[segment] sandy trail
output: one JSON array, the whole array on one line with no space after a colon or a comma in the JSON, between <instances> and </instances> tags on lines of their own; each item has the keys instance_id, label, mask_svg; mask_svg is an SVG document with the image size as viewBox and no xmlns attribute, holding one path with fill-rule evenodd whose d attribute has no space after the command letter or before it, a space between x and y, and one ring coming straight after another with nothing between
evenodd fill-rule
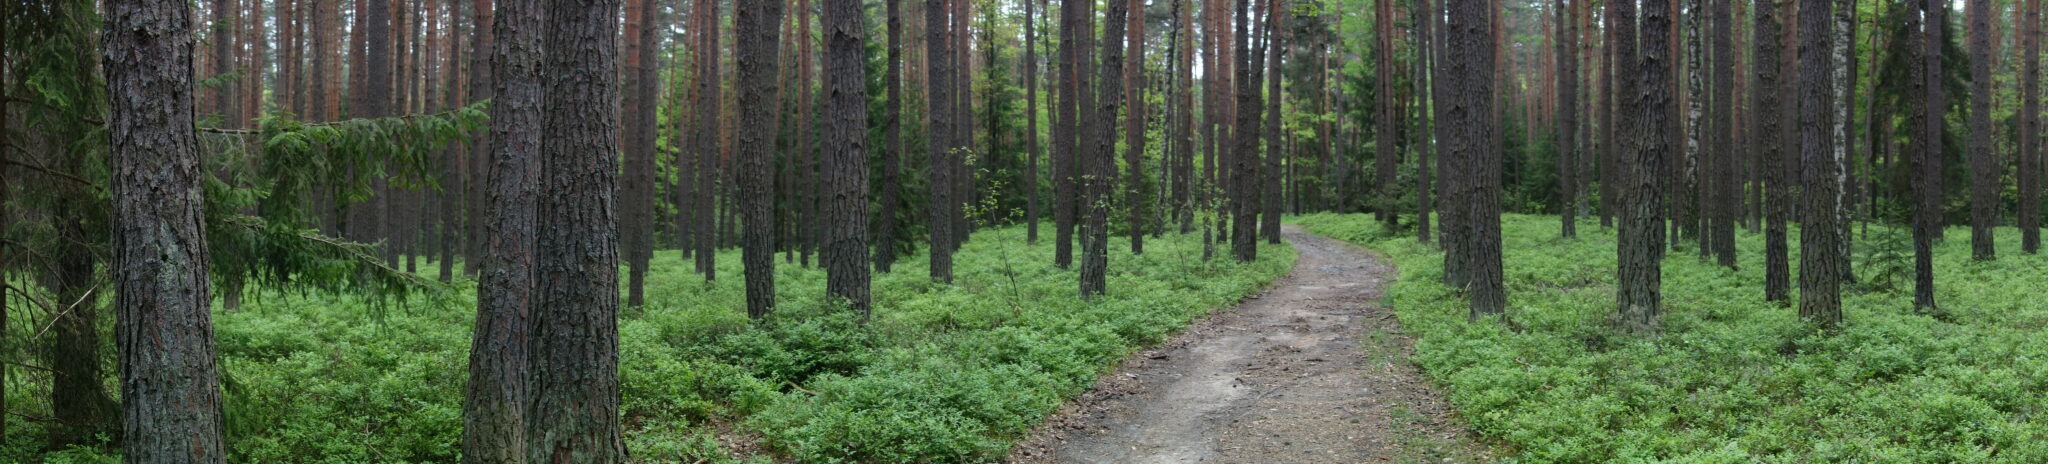
<instances>
[{"instance_id":1,"label":"sandy trail","mask_svg":"<svg viewBox=\"0 0 2048 464\"><path fill-rule=\"evenodd\" d=\"M1155 349L1134 354L1085 393L1064 407L1010 453L1009 462L1116 463L1241 463L1458 462L1490 461L1494 454L1453 418L1447 405L1407 359L1411 347L1391 309L1381 306L1381 292L1395 277L1393 268L1377 255L1345 243L1303 232L1290 224L1283 233L1300 254L1291 272L1261 293L1193 325Z\"/></svg>"}]
</instances>

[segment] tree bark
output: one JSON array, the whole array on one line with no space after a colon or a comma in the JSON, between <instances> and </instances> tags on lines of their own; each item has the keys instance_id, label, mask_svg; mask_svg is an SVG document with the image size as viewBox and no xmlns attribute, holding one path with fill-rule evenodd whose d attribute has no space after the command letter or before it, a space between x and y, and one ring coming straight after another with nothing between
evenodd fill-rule
<instances>
[{"instance_id":1,"label":"tree bark","mask_svg":"<svg viewBox=\"0 0 2048 464\"><path fill-rule=\"evenodd\" d=\"M1394 109L1395 93L1393 89L1395 44L1394 39L1394 2L1390 0L1376 0L1374 18L1376 63L1375 68L1376 77L1374 136L1375 195L1377 206L1374 210L1383 227L1388 230L1394 230L1399 222L1395 198L1398 193L1394 188L1396 169L1396 118Z\"/></svg>"},{"instance_id":2,"label":"tree bark","mask_svg":"<svg viewBox=\"0 0 2048 464\"><path fill-rule=\"evenodd\" d=\"M1459 178L1451 190L1458 193L1458 199L1446 202L1446 210L1460 210L1455 225L1446 226L1447 244L1460 250L1464 278L1462 284L1470 303L1469 317L1473 319L1499 317L1504 310L1505 296L1502 284L1499 188L1501 158L1495 114L1495 30L1489 19L1496 13L1490 0L1448 0L1444 33L1446 51L1443 76L1447 78L1451 106L1443 125L1447 133L1444 156Z\"/></svg>"},{"instance_id":3,"label":"tree bark","mask_svg":"<svg viewBox=\"0 0 2048 464\"><path fill-rule=\"evenodd\" d=\"M646 277L653 252L654 215L656 110L658 95L656 68L658 39L661 29L657 22L658 6L654 0L626 0L627 16L625 36L624 98L620 104L625 113L622 138L625 167L622 171L622 208L621 247L628 263L628 306L638 307L645 304Z\"/></svg>"},{"instance_id":4,"label":"tree bark","mask_svg":"<svg viewBox=\"0 0 2048 464\"><path fill-rule=\"evenodd\" d=\"M1618 66L1633 67L1636 71L1616 94L1634 99L1626 103L1622 114L1635 114L1637 119L1629 131L1623 166L1620 236L1618 242L1618 273L1619 329L1632 334L1649 334L1659 331L1661 315L1661 263L1664 252L1665 223L1662 191L1656 183L1667 174L1665 159L1670 150L1670 141L1666 136L1670 87L1669 44L1669 10L1664 0L1648 0L1642 6L1640 55L1636 50L1636 34L1628 26L1635 17L1632 6L1625 2L1615 4L1613 13L1622 27L1617 30L1615 43Z\"/></svg>"},{"instance_id":5,"label":"tree bark","mask_svg":"<svg viewBox=\"0 0 2048 464\"><path fill-rule=\"evenodd\" d=\"M536 241L538 224L538 197L542 171L543 95L542 0L497 0L494 14L482 11L478 28L489 28L490 43L479 45L476 60L486 66L473 81L491 84L491 90L473 89L493 98L488 157L477 160L488 165L488 199L478 220L489 235L473 238L484 246L479 266L478 305L469 360L469 380L464 407L463 460L469 464L514 464L525 462L527 441L526 408L528 404L530 317L535 313Z\"/></svg>"},{"instance_id":6,"label":"tree bark","mask_svg":"<svg viewBox=\"0 0 2048 464\"><path fill-rule=\"evenodd\" d=\"M1561 236L1568 239L1576 238L1575 195L1577 189L1575 175L1579 147L1577 120L1577 40L1578 36L1576 18L1571 12L1577 2L1557 0L1555 15L1559 27L1554 55L1558 72L1557 98L1559 107L1558 130L1560 141L1558 148L1559 210L1561 217Z\"/></svg>"},{"instance_id":7,"label":"tree bark","mask_svg":"<svg viewBox=\"0 0 2048 464\"><path fill-rule=\"evenodd\" d=\"M1036 244L1038 240L1040 216L1039 182L1040 146L1038 123L1038 72L1039 62L1037 56L1037 9L1040 0L1024 0L1025 8L1025 53L1023 61L1023 78L1026 88L1026 149L1028 158L1024 182L1026 209L1027 244Z\"/></svg>"},{"instance_id":8,"label":"tree bark","mask_svg":"<svg viewBox=\"0 0 2048 464\"><path fill-rule=\"evenodd\" d=\"M932 280L947 283L952 283L952 241L955 237L952 208L958 208L952 163L965 154L957 151L955 120L955 84L952 44L948 37L950 2L960 0L926 0L926 49L930 82L927 98L927 115L931 122L927 128L928 148L930 236L929 271Z\"/></svg>"},{"instance_id":9,"label":"tree bark","mask_svg":"<svg viewBox=\"0 0 2048 464\"><path fill-rule=\"evenodd\" d=\"M1260 234L1270 244L1277 245L1281 243L1280 232L1283 199L1282 180L1284 154L1281 121L1282 104L1285 97L1281 87L1283 54L1288 38L1285 18L1289 15L1284 0L1268 0L1267 10L1268 20L1265 45L1267 103L1264 127L1264 136L1266 144L1263 172L1263 190L1260 196L1263 208L1260 218Z\"/></svg>"},{"instance_id":10,"label":"tree bark","mask_svg":"<svg viewBox=\"0 0 2048 464\"><path fill-rule=\"evenodd\" d=\"M1969 120L1970 130L1968 153L1971 172L1971 238L1973 260L1995 260L1994 228L1998 219L2000 204L1998 195L2003 172L1993 158L1991 104L1992 58L1991 21L1990 0L1967 0L1965 8L1970 31L1967 35L1970 56L1971 92Z\"/></svg>"},{"instance_id":11,"label":"tree bark","mask_svg":"<svg viewBox=\"0 0 2048 464\"><path fill-rule=\"evenodd\" d=\"M1127 232L1130 240L1130 250L1135 255L1144 253L1144 236L1149 213L1147 206L1143 164L1145 159L1146 129L1146 108L1144 96L1144 47L1145 41L1144 0L1126 0L1131 3L1125 7L1135 19L1128 21L1127 41L1130 50L1122 66L1123 94L1129 96L1124 128L1125 150L1124 161L1130 175L1123 176L1125 187L1125 202L1128 212Z\"/></svg>"},{"instance_id":12,"label":"tree bark","mask_svg":"<svg viewBox=\"0 0 2048 464\"><path fill-rule=\"evenodd\" d=\"M1835 149L1831 129L1835 124L1832 42L1835 36L1829 31L1833 21L1833 0L1800 0L1798 15L1801 22L1800 99L1801 149L1804 165L1802 183L1805 209L1801 232L1800 315L1808 321L1830 330L1841 324L1840 291L1841 268L1847 266L1847 257L1841 254L1837 244L1841 237L1838 213L1842 198L1845 171L1841 152Z\"/></svg>"},{"instance_id":13,"label":"tree bark","mask_svg":"<svg viewBox=\"0 0 2048 464\"><path fill-rule=\"evenodd\" d=\"M820 252L820 262L827 271L827 293L866 317L869 311L868 224L868 172L866 147L868 118L865 66L865 23L860 0L824 0L823 24L825 33L825 114L828 119L825 146L823 180L827 185L822 225L827 228Z\"/></svg>"},{"instance_id":14,"label":"tree bark","mask_svg":"<svg viewBox=\"0 0 2048 464\"><path fill-rule=\"evenodd\" d=\"M1089 126L1094 146L1082 161L1086 173L1080 182L1086 214L1082 228L1083 245L1078 294L1085 299L1106 293L1109 202L1115 179L1116 132L1114 122L1124 98L1123 87L1119 80L1123 77L1124 41L1128 17L1132 12L1128 2L1110 1L1103 19L1102 50L1095 83L1098 87L1095 116Z\"/></svg>"},{"instance_id":15,"label":"tree bark","mask_svg":"<svg viewBox=\"0 0 2048 464\"><path fill-rule=\"evenodd\" d=\"M2022 248L2025 253L2038 254L2040 247L2040 200L2042 189L2041 180L2044 175L2041 165L2040 75L2041 13L2041 0L2023 0L2018 39L2022 44L2022 69L2019 79L2022 106L2019 116L2019 170L2017 174L2019 206L2018 221L2022 236Z\"/></svg>"},{"instance_id":16,"label":"tree bark","mask_svg":"<svg viewBox=\"0 0 2048 464\"><path fill-rule=\"evenodd\" d=\"M1238 0L1236 26L1237 80L1235 115L1236 125L1231 138L1235 146L1232 155L1234 167L1230 180L1232 185L1229 195L1232 204L1230 237L1233 255L1239 262L1249 262L1256 259L1257 248L1256 239L1257 214L1259 210L1259 137L1260 83L1253 69L1260 69L1252 61L1255 52L1251 49L1250 0Z\"/></svg>"},{"instance_id":17,"label":"tree bark","mask_svg":"<svg viewBox=\"0 0 2048 464\"><path fill-rule=\"evenodd\" d=\"M620 433L617 318L619 306L617 228L613 197L619 171L615 156L618 90L616 82L619 0L548 0L543 74L548 77L543 91L540 192L536 242L537 291L532 314L531 401L526 417L539 419L528 422L528 463L622 463L627 459Z\"/></svg>"},{"instance_id":18,"label":"tree bark","mask_svg":"<svg viewBox=\"0 0 2048 464\"><path fill-rule=\"evenodd\" d=\"M781 31L784 12L781 0L740 0L735 19L737 55L735 81L739 87L739 119L744 130L739 130L736 157L738 163L739 191L738 198L743 228L742 256L748 316L757 319L767 315L775 307L774 256L776 251L773 203L775 196L773 161L779 122L777 112L781 43L777 38Z\"/></svg>"},{"instance_id":19,"label":"tree bark","mask_svg":"<svg viewBox=\"0 0 2048 464\"><path fill-rule=\"evenodd\" d=\"M193 127L193 43L191 9L183 1L113 0L105 4L104 66L107 82L113 240L112 276L115 284L116 329L123 408L124 461L131 463L225 463L223 408L212 323L208 255L203 212L201 160Z\"/></svg>"},{"instance_id":20,"label":"tree bark","mask_svg":"<svg viewBox=\"0 0 2048 464\"><path fill-rule=\"evenodd\" d=\"M902 139L901 121L903 117L902 90L902 22L900 7L901 0L885 0L887 12L887 59L885 74L887 117L884 123L885 145L881 158L881 178L877 186L880 211L876 218L875 269L884 273L891 272L895 258L895 249L899 195L900 159L905 149Z\"/></svg>"},{"instance_id":21,"label":"tree bark","mask_svg":"<svg viewBox=\"0 0 2048 464\"><path fill-rule=\"evenodd\" d=\"M716 280L716 257L719 240L721 215L717 203L721 189L730 186L723 174L721 159L722 120L725 116L720 56L719 9L717 0L698 0L697 11L700 21L698 34L702 43L696 54L699 64L697 78L698 94L695 150L690 171L693 177L694 193L690 210L694 212L693 228L695 267L708 282Z\"/></svg>"},{"instance_id":22,"label":"tree bark","mask_svg":"<svg viewBox=\"0 0 2048 464\"><path fill-rule=\"evenodd\" d=\"M1736 267L1735 230L1740 205L1741 191L1735 175L1739 163L1734 144L1736 94L1734 90L1736 52L1731 41L1735 31L1731 17L1733 0L1708 0L1712 18L1710 80L1708 146L1703 159L1708 177L1703 180L1704 189L1710 192L1705 206L1708 228L1701 233L1708 238L1708 249L1715 258L1718 265L1732 269Z\"/></svg>"},{"instance_id":23,"label":"tree bark","mask_svg":"<svg viewBox=\"0 0 2048 464\"><path fill-rule=\"evenodd\" d=\"M1921 91L1925 92L1920 107L1921 135L1916 152L1913 183L1916 206L1914 210L1915 272L1915 307L1924 310L1937 310L1934 284L1932 246L1942 236L1943 172L1943 138L1946 128L1947 96L1941 78L1945 75L1942 57L1946 19L1946 3L1934 0L1919 0L1925 26L1921 28L1922 40L1919 58L1921 62Z\"/></svg>"},{"instance_id":24,"label":"tree bark","mask_svg":"<svg viewBox=\"0 0 2048 464\"><path fill-rule=\"evenodd\" d=\"M1778 125L1788 116L1781 100L1781 60L1776 58L1782 54L1782 26L1777 17L1777 1L1765 0L1756 4L1755 22L1756 61L1753 93L1755 118L1752 132L1756 138L1765 177L1766 242L1765 283L1766 301L1790 303L1790 276L1788 234L1792 181L1788 176L1785 131Z\"/></svg>"}]
</instances>

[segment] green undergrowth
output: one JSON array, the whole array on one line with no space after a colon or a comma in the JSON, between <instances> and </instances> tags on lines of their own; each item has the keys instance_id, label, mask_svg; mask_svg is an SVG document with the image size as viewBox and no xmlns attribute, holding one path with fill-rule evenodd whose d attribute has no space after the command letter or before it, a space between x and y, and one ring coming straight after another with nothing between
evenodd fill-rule
<instances>
[{"instance_id":1,"label":"green undergrowth","mask_svg":"<svg viewBox=\"0 0 2048 464\"><path fill-rule=\"evenodd\" d=\"M1461 295L1441 284L1442 253L1405 233L1389 237L1368 215L1314 215L1297 219L1307 230L1382 250L1400 265L1400 281L1387 293L1407 331L1416 338L1414 359L1446 393L1475 431L1505 444L1523 462L2048 462L2048 303L2039 294L2048 287L2048 258L2018 254L2016 229L1999 229L2000 259L1990 262L1971 261L1966 231L1952 230L1935 257L1940 314L1912 308L1910 275L1890 285L1871 277L1895 267L1896 240L1876 226L1868 236L1859 235L1856 269L1867 278L1844 294L1845 327L1834 333L1821 332L1797 318L1796 309L1763 301L1763 236L1742 232L1738 243L1739 271L1702 263L1689 244L1670 254L1663 267L1664 333L1648 338L1625 337L1607 328L1614 303L1615 235L1585 222L1577 240L1559 240L1556 217L1511 215L1503 218L1508 322L1469 322Z\"/></svg>"},{"instance_id":2,"label":"green undergrowth","mask_svg":"<svg viewBox=\"0 0 2048 464\"><path fill-rule=\"evenodd\" d=\"M895 273L875 275L873 319L864 324L853 313L824 304L824 271L778 260L778 313L757 323L745 318L737 251L720 253L718 281L707 284L675 250L658 252L647 286L648 306L623 309L620 324L622 407L628 450L638 462L961 462L1000 460L1015 440L1124 355L1163 338L1213 309L1226 306L1285 273L1295 257L1290 247L1270 247L1253 263L1241 266L1225 258L1203 263L1199 236L1152 238L1142 256L1129 255L1126 242L1112 239L1108 295L1090 303L1077 298L1076 274L1053 267L1050 241L1027 246L1020 227L980 231L956 256L956 285L933 284L922 256L898 261ZM223 366L229 442L234 462L448 462L457 459L474 298L466 285L449 305L418 302L372 311L371 302L350 297L253 294L240 311L215 313ZM93 450L76 450L27 458L57 462L100 462Z\"/></svg>"}]
</instances>

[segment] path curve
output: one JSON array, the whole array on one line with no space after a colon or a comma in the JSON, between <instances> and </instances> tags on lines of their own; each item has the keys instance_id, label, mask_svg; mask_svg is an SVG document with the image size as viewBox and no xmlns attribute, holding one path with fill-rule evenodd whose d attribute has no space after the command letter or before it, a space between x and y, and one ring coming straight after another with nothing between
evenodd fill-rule
<instances>
[{"instance_id":1,"label":"path curve","mask_svg":"<svg viewBox=\"0 0 2048 464\"><path fill-rule=\"evenodd\" d=\"M1235 307L1215 313L1153 349L1130 356L1083 395L1068 403L1011 451L1008 461L1015 463L1219 463L1464 462L1491 461L1493 453L1451 416L1448 406L1407 359L1411 344L1390 309L1381 304L1382 290L1396 277L1392 266L1381 256L1342 242L1306 233L1290 224L1282 232L1300 254L1289 274Z\"/></svg>"}]
</instances>

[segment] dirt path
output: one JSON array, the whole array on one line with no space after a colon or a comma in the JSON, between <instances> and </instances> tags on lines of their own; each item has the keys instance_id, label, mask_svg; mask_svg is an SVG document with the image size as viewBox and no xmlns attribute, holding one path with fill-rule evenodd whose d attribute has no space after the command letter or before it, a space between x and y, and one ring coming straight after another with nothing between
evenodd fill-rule
<instances>
[{"instance_id":1,"label":"dirt path","mask_svg":"<svg viewBox=\"0 0 2048 464\"><path fill-rule=\"evenodd\" d=\"M1303 232L1291 225L1283 231L1300 255L1292 271L1259 295L1197 323L1154 350L1134 354L1084 394L1064 407L1010 453L1009 462L1114 463L1247 463L1464 462L1489 461L1494 456L1452 417L1447 406L1407 359L1411 345L1391 310L1380 305L1382 289L1394 279L1393 268L1381 257L1345 243Z\"/></svg>"}]
</instances>

